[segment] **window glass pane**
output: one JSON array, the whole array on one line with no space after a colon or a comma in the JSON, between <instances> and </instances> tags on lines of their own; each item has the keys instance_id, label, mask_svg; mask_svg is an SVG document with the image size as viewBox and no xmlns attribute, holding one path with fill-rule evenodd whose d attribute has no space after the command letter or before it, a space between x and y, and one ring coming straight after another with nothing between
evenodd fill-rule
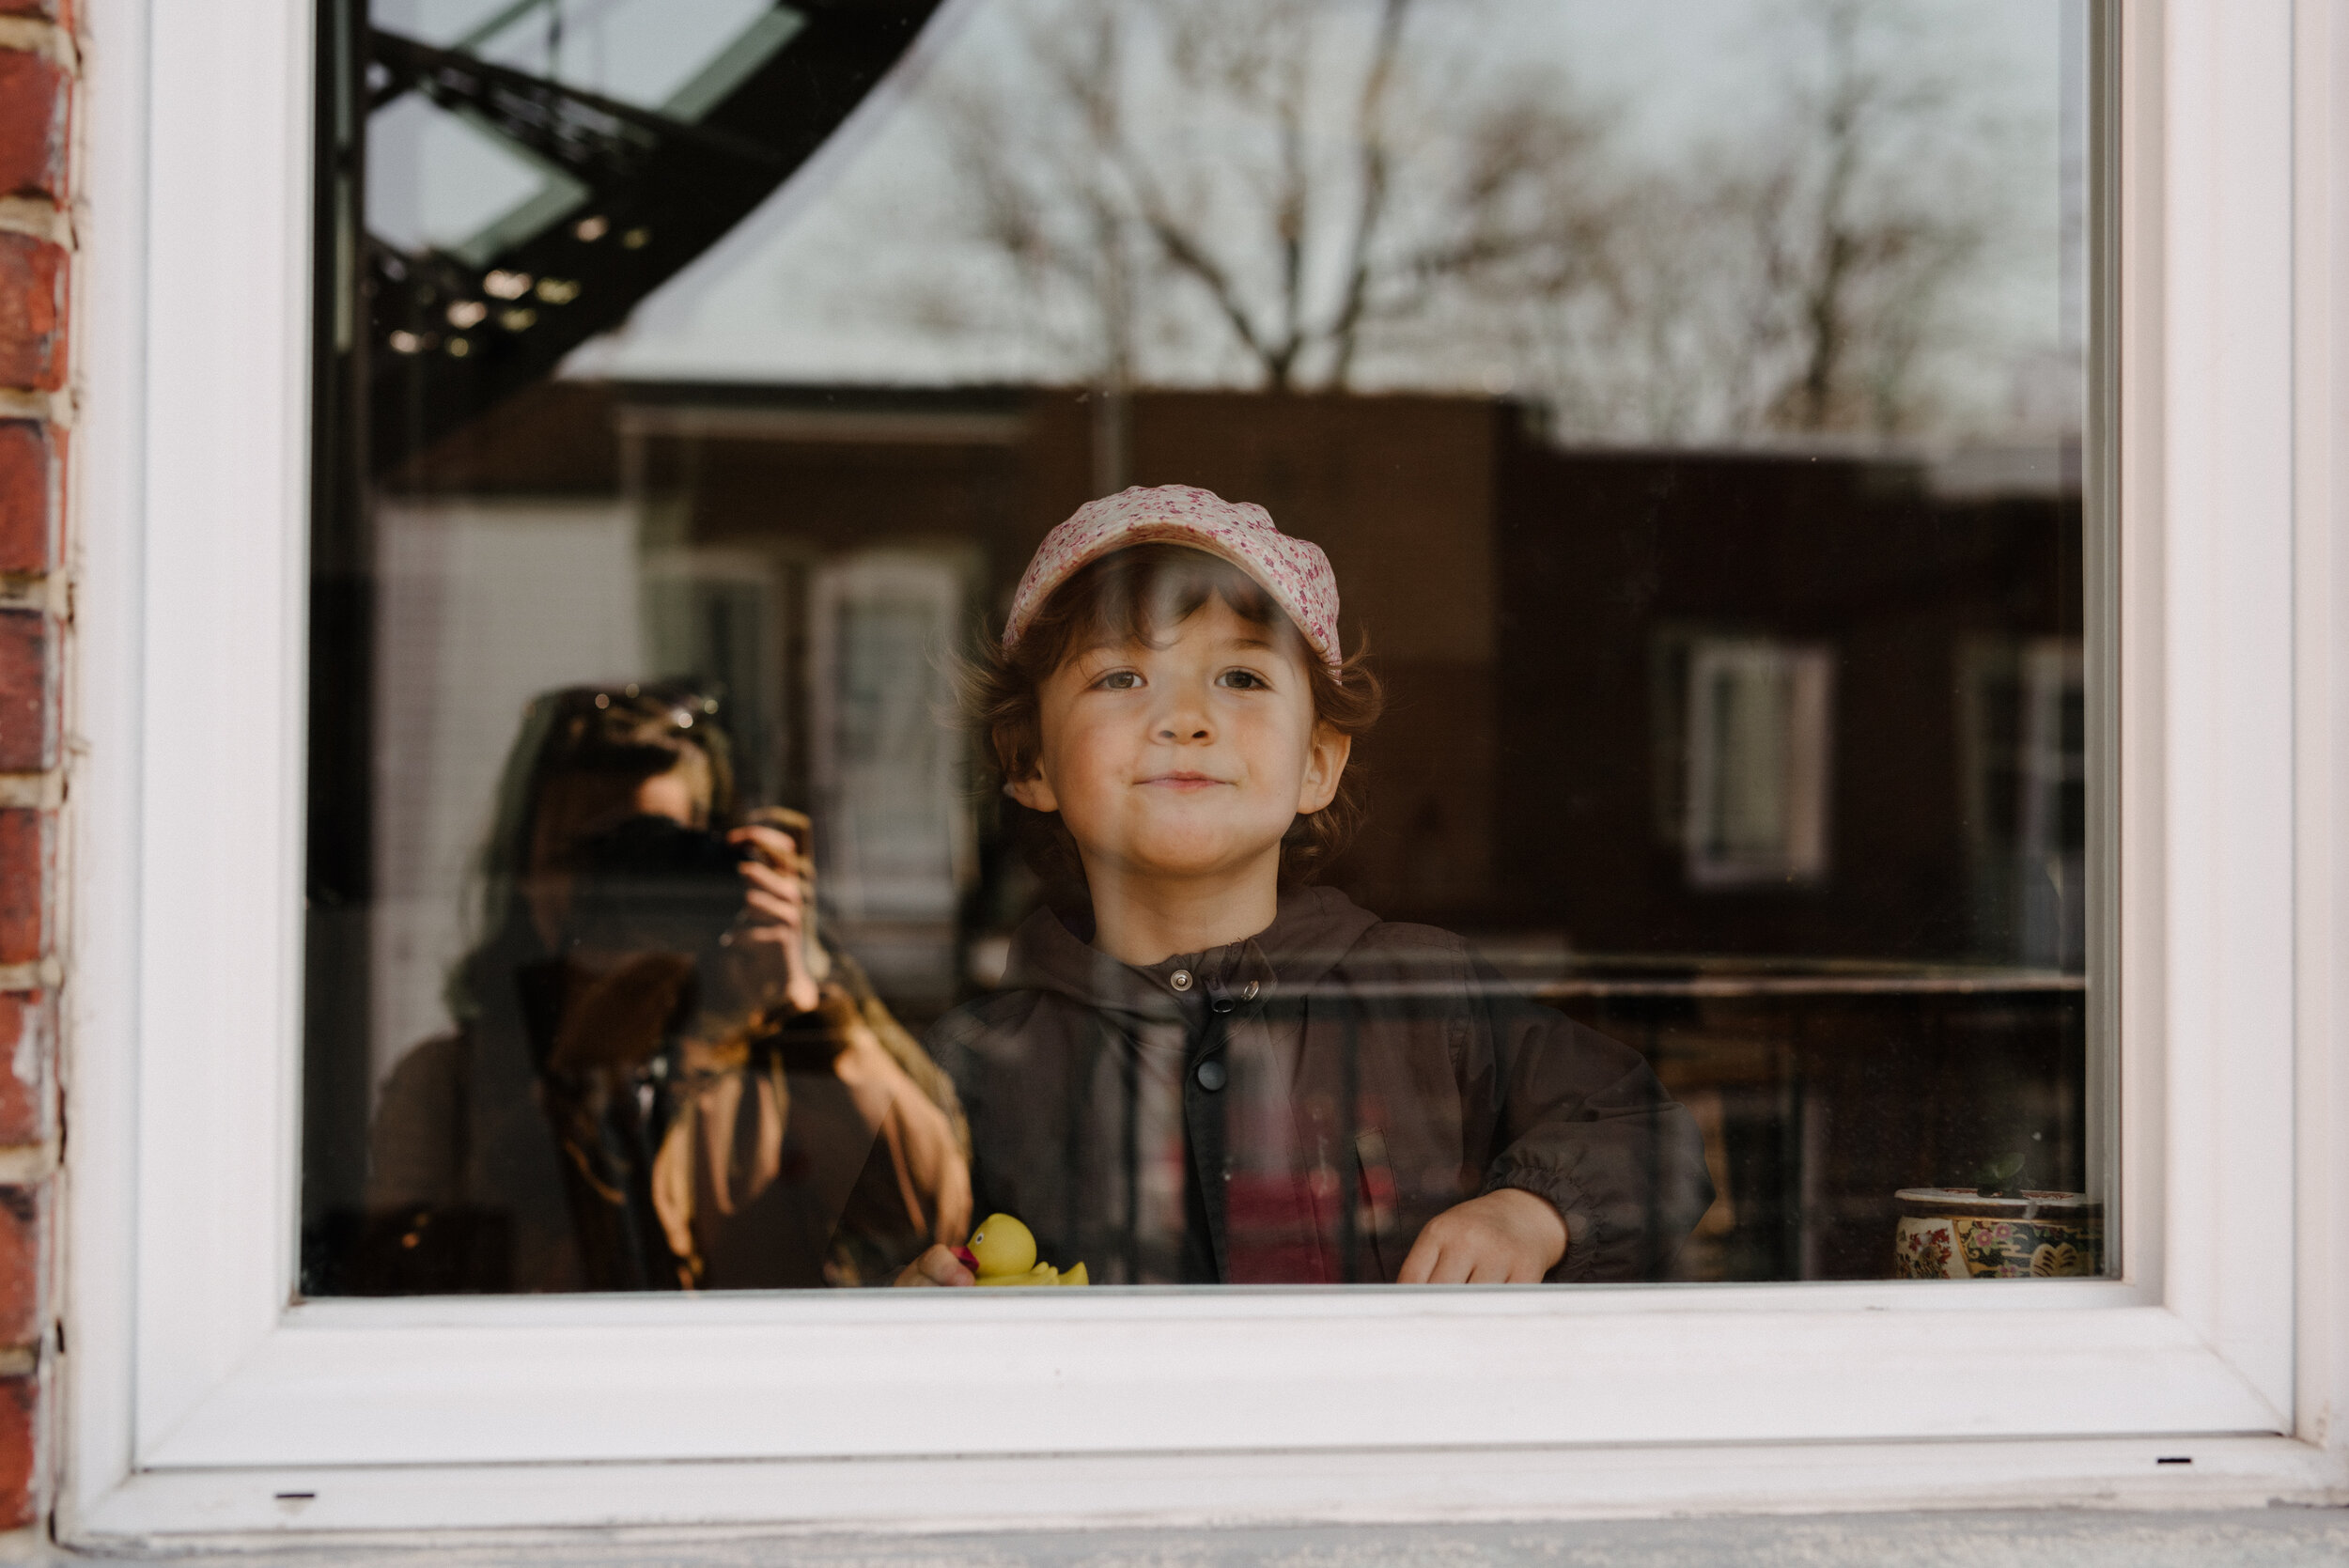
<instances>
[{"instance_id":1,"label":"window glass pane","mask_svg":"<svg viewBox=\"0 0 2349 1568\"><path fill-rule=\"evenodd\" d=\"M2098 406L2094 26L2087 0L322 0L303 1291L312 1295L851 1287L929 1281L1124 1285L1770 1281L2102 1273L2107 1107L2092 1102L2105 778L2091 411Z\"/></svg>"}]
</instances>

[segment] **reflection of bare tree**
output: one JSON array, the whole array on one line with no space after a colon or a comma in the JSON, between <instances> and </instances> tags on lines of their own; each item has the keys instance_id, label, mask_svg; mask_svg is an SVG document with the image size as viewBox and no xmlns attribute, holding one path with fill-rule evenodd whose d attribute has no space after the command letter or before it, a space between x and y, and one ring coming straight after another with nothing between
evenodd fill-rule
<instances>
[{"instance_id":1,"label":"reflection of bare tree","mask_svg":"<svg viewBox=\"0 0 2349 1568\"><path fill-rule=\"evenodd\" d=\"M1550 401L1562 435L1639 440L1905 433L1931 419L1955 297L1989 227L1951 110L1954 96L1905 28L1915 13L1904 0L1789 0L1805 38L1780 112L1735 147L1672 167L1633 169L1555 64L1470 65L1476 29L1409 0L1024 0L1012 50L998 52L940 100L970 232L1014 271L1019 334L1051 339L1056 362L1113 390L1148 380L1243 379L1272 389L1367 384L1509 385Z\"/></svg>"},{"instance_id":2,"label":"reflection of bare tree","mask_svg":"<svg viewBox=\"0 0 2349 1568\"><path fill-rule=\"evenodd\" d=\"M1028 12L1021 31L1032 76L957 91L946 105L952 146L978 235L1013 265L1033 299L1059 288L1085 303L1073 327L1106 385L1130 384L1149 349L1197 335L1200 309L1268 388L1350 383L1368 333L1423 313L1446 283L1512 270L1556 281L1592 271L1578 247L1603 225L1562 223L1560 207L1597 147L1595 129L1554 77L1473 111L1444 113L1407 46L1412 0L1108 0Z\"/></svg>"},{"instance_id":3,"label":"reflection of bare tree","mask_svg":"<svg viewBox=\"0 0 2349 1568\"><path fill-rule=\"evenodd\" d=\"M1910 434L1929 425L1959 336L1954 307L1991 225L1969 148L1956 125L1955 95L1914 34L1920 12L1897 0L1797 0L1789 8L1802 73L1789 77L1779 110L1741 144L1626 183L1626 198L1595 209L1610 228L1582 240L1582 254L1605 258L1604 287L1551 288L1504 272L1488 276L1472 311L1514 325L1521 380L1550 398L1560 433L1575 438L1651 441Z\"/></svg>"},{"instance_id":4,"label":"reflection of bare tree","mask_svg":"<svg viewBox=\"0 0 2349 1568\"><path fill-rule=\"evenodd\" d=\"M1954 148L1942 139L1949 91L1899 37L1900 8L1873 0L1812 0L1799 13L1815 41L1815 74L1791 92L1786 117L1761 155L1718 194L1731 234L1748 236L1753 269L1741 317L1756 402L1746 411L1766 427L1800 432L1902 433L1918 423L1930 392L1922 359L1948 325L1941 313L1951 285L1983 242L1983 218Z\"/></svg>"}]
</instances>

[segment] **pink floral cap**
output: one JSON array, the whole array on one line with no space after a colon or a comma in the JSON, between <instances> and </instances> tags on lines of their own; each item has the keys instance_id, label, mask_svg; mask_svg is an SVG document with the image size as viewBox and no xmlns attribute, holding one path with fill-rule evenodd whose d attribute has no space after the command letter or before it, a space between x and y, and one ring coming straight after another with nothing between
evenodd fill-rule
<instances>
[{"instance_id":1,"label":"pink floral cap","mask_svg":"<svg viewBox=\"0 0 2349 1568\"><path fill-rule=\"evenodd\" d=\"M1311 646L1334 670L1343 664L1337 630L1339 600L1334 576L1324 551L1312 542L1283 534L1260 505L1227 502L1208 490L1188 486L1136 487L1087 503L1048 535L1029 565L1015 594L1003 639L1006 649L1014 645L1051 594L1081 567L1118 549L1151 541L1170 541L1201 549L1230 562L1261 585L1294 621Z\"/></svg>"}]
</instances>

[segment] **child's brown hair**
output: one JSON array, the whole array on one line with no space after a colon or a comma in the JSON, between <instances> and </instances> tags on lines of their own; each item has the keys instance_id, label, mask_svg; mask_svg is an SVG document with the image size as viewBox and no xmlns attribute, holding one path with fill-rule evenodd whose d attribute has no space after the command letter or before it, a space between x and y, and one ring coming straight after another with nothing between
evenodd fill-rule
<instances>
[{"instance_id":1,"label":"child's brown hair","mask_svg":"<svg viewBox=\"0 0 2349 1568\"><path fill-rule=\"evenodd\" d=\"M1039 689L1072 651L1099 644L1146 642L1218 598L1239 617L1285 638L1306 671L1317 720L1341 734L1358 739L1374 726L1383 708L1382 691L1361 648L1335 670L1311 648L1285 612L1243 570L1219 556L1181 543L1148 542L1115 551L1081 567L1053 592L1010 648L988 637L962 680L965 712L985 736L1005 783L1034 777L1041 749ZM1347 846L1361 819L1357 768L1347 768L1330 803L1316 814L1300 814L1282 844L1283 877L1298 880L1319 869ZM1056 817L1052 818L1055 871L1076 871L1073 843Z\"/></svg>"}]
</instances>

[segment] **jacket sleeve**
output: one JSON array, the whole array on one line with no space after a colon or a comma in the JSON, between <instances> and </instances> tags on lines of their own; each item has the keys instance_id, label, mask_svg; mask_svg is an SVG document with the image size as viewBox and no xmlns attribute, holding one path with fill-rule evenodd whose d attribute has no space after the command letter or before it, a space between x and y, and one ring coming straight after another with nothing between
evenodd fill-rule
<instances>
[{"instance_id":1,"label":"jacket sleeve","mask_svg":"<svg viewBox=\"0 0 2349 1568\"><path fill-rule=\"evenodd\" d=\"M1518 1188L1548 1200L1567 1221L1568 1252L1548 1278L1554 1282L1626 1281L1657 1278L1715 1197L1700 1133L1690 1114L1669 1095L1641 1053L1553 1010L1527 1001L1481 961L1475 969L1482 1014L1474 1054L1490 1058L1469 1064L1496 1095L1497 1151L1487 1170L1485 1190Z\"/></svg>"},{"instance_id":2,"label":"jacket sleeve","mask_svg":"<svg viewBox=\"0 0 2349 1568\"><path fill-rule=\"evenodd\" d=\"M1021 1213L1020 1203L1027 1198L1010 1180L1017 1138L1034 1123L1017 1105L1001 1102L1018 1097L991 1093L1001 1066L987 1050L988 1040L1003 1027L1003 1016L1018 1007L1014 997L1001 995L948 1012L933 1023L924 1041L926 1050L945 1080L967 1142L970 1219L972 1224L993 1212Z\"/></svg>"}]
</instances>

